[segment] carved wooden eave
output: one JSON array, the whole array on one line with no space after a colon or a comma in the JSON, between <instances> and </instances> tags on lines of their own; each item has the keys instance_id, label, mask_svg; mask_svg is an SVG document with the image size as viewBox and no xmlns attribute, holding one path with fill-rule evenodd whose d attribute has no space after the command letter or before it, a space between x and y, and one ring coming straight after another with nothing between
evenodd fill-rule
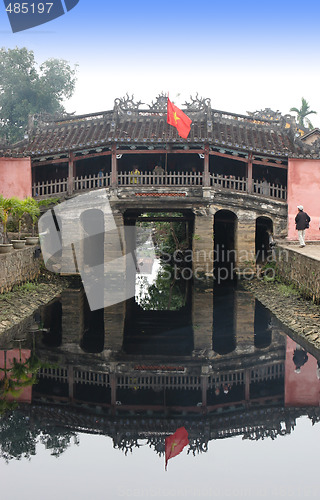
<instances>
[{"instance_id":1,"label":"carved wooden eave","mask_svg":"<svg viewBox=\"0 0 320 500\"><path fill-rule=\"evenodd\" d=\"M76 116L51 117L46 115L36 117L27 144L15 149L15 153L28 156L37 161L60 160L69 157L70 153L77 157L90 155L109 154L112 148L126 152L159 151L199 152L206 150L213 154L220 154L241 159L256 156L272 162L286 162L288 158L309 158L320 157L320 150L311 149L298 138L294 120L289 114L284 116L270 110L243 115L212 109L210 99L203 99L196 96L183 104L181 108L192 120L191 130L187 139L180 138L175 128L167 124L166 115L167 95L161 94L150 104L145 104L129 95L116 99L112 110Z\"/></svg>"}]
</instances>

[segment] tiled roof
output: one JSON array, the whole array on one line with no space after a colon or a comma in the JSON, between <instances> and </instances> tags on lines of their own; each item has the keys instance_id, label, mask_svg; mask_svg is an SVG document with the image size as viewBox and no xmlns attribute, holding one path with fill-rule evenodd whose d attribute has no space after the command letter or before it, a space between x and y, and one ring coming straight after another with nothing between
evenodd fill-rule
<instances>
[{"instance_id":1,"label":"tiled roof","mask_svg":"<svg viewBox=\"0 0 320 500\"><path fill-rule=\"evenodd\" d=\"M180 138L175 128L167 124L163 95L147 109L141 109L141 103L134 105L132 100L116 100L114 110L94 114L68 117L53 121L49 119L39 121L33 130L29 131L29 143L15 150L18 153L33 157L57 155L74 151L94 150L98 148L109 148L113 142L120 147L163 147L165 143L199 148L208 143L210 147L243 152L250 152L261 155L271 155L279 157L311 157L320 156L296 137L297 131L293 117L269 116L267 120L263 114L240 115L214 110L208 100L196 100L182 108L193 121L188 139Z\"/></svg>"}]
</instances>

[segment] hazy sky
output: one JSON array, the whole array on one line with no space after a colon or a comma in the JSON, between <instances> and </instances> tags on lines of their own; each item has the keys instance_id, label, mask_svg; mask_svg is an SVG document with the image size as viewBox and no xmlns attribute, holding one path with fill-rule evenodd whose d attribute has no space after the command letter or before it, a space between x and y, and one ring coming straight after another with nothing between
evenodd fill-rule
<instances>
[{"instance_id":1,"label":"hazy sky","mask_svg":"<svg viewBox=\"0 0 320 500\"><path fill-rule=\"evenodd\" d=\"M136 448L126 456L119 450L113 449L111 439L103 436L93 436L81 434L79 447L73 445L58 459L50 455L43 445L38 446L37 455L28 460L12 460L7 464L0 460L0 476L5 478L1 487L2 498L6 500L15 500L20 497L26 500L89 500L115 500L119 498L153 500L178 499L255 500L314 499L319 497L318 460L319 425L312 426L310 419L304 417L297 420L297 426L291 434L279 437L275 440L268 439L256 441L242 440L242 436L209 441L209 451L195 456L185 450L180 455L169 461L167 473L164 469L164 457L159 457L143 440L141 449Z\"/></svg>"},{"instance_id":2,"label":"hazy sky","mask_svg":"<svg viewBox=\"0 0 320 500\"><path fill-rule=\"evenodd\" d=\"M36 60L40 62L51 57L62 58L79 65L77 87L74 96L66 105L67 110L82 114L112 108L114 99L128 92L143 102L150 103L160 91L168 91L178 105L197 93L203 97L210 97L214 108L239 113L269 107L287 114L291 106L299 107L302 95L310 104L311 108L319 112L319 116L312 117L315 125L320 125L320 101L318 97L320 74L318 61L319 57L320 33L319 26L320 2L312 0L307 3L292 1L271 0L267 2L230 0L226 2L185 0L155 2L133 1L110 2L106 0L83 0L67 14L42 26L18 33L12 33L2 0L0 0L0 26L1 46L13 48L25 46L35 52Z\"/></svg>"}]
</instances>

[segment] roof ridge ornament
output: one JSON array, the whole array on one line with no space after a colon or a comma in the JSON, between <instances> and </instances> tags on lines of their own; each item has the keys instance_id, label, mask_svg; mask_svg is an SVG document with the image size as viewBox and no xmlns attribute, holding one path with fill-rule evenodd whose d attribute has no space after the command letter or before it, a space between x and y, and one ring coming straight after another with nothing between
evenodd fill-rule
<instances>
[{"instance_id":1,"label":"roof ridge ornament","mask_svg":"<svg viewBox=\"0 0 320 500\"><path fill-rule=\"evenodd\" d=\"M116 98L114 101L114 111L121 114L126 114L130 115L139 112L139 107L143 104L145 104L140 101L134 102L134 94L130 97L128 93L126 93L126 95L122 98Z\"/></svg>"},{"instance_id":2,"label":"roof ridge ornament","mask_svg":"<svg viewBox=\"0 0 320 500\"><path fill-rule=\"evenodd\" d=\"M257 110L253 112L247 111L247 114L252 117L263 120L269 120L280 121L283 116L279 110L275 111L270 108L266 108L263 110Z\"/></svg>"},{"instance_id":3,"label":"roof ridge ornament","mask_svg":"<svg viewBox=\"0 0 320 500\"><path fill-rule=\"evenodd\" d=\"M185 106L186 111L193 112L206 111L211 108L211 99L209 98L199 98L197 93L194 99L190 94L190 98L191 102L187 102L187 101L182 105Z\"/></svg>"},{"instance_id":4,"label":"roof ridge ornament","mask_svg":"<svg viewBox=\"0 0 320 500\"><path fill-rule=\"evenodd\" d=\"M167 110L167 102L168 96L163 92L162 92L156 97L155 102L152 101L150 105L148 104L149 107L151 111L166 112Z\"/></svg>"}]
</instances>

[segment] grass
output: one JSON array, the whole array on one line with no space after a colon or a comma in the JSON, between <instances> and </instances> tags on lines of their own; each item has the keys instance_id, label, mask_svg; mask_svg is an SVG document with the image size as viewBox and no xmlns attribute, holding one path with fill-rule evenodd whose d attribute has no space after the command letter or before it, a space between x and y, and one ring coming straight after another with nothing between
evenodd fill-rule
<instances>
[{"instance_id":1,"label":"grass","mask_svg":"<svg viewBox=\"0 0 320 500\"><path fill-rule=\"evenodd\" d=\"M0 301L8 301L13 298L14 294L23 292L22 293L23 295L30 292L39 291L39 287L41 290L41 283L35 282L30 282L28 281L20 285L15 285L12 289L11 291L0 294Z\"/></svg>"},{"instance_id":2,"label":"grass","mask_svg":"<svg viewBox=\"0 0 320 500\"><path fill-rule=\"evenodd\" d=\"M287 285L283 283L278 283L278 289L281 294L287 297L294 295L300 295L300 292L293 286L295 285Z\"/></svg>"}]
</instances>

